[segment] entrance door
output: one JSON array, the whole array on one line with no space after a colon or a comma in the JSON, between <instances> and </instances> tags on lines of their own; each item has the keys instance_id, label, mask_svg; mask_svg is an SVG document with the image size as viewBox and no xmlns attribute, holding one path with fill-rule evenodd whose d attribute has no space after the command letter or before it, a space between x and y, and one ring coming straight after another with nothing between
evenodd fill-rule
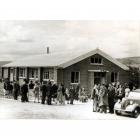
<instances>
[{"instance_id":1,"label":"entrance door","mask_svg":"<svg viewBox=\"0 0 140 140\"><path fill-rule=\"evenodd\" d=\"M106 81L106 72L94 72L94 84L104 84Z\"/></svg>"},{"instance_id":2,"label":"entrance door","mask_svg":"<svg viewBox=\"0 0 140 140\"><path fill-rule=\"evenodd\" d=\"M106 72L92 72L92 71L88 73L88 90L89 94L91 94L94 84L102 84L106 83Z\"/></svg>"}]
</instances>

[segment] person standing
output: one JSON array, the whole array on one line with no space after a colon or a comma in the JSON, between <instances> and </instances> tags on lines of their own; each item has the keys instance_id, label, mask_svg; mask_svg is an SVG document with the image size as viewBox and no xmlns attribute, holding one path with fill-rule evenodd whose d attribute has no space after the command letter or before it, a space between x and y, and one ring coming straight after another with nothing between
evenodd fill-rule
<instances>
[{"instance_id":1,"label":"person standing","mask_svg":"<svg viewBox=\"0 0 140 140\"><path fill-rule=\"evenodd\" d=\"M28 96L29 100L31 97L31 100L34 95L33 90L35 85L33 81L31 80L29 84L29 89Z\"/></svg>"},{"instance_id":2,"label":"person standing","mask_svg":"<svg viewBox=\"0 0 140 140\"><path fill-rule=\"evenodd\" d=\"M27 95L28 91L29 91L28 88L28 83L26 79L24 79L24 83L21 87L21 102L29 102Z\"/></svg>"},{"instance_id":3,"label":"person standing","mask_svg":"<svg viewBox=\"0 0 140 140\"><path fill-rule=\"evenodd\" d=\"M12 98L13 94L13 82L11 80L9 87L9 97Z\"/></svg>"},{"instance_id":4,"label":"person standing","mask_svg":"<svg viewBox=\"0 0 140 140\"><path fill-rule=\"evenodd\" d=\"M80 85L78 84L75 89L75 100L79 101L78 100L79 95Z\"/></svg>"},{"instance_id":5,"label":"person standing","mask_svg":"<svg viewBox=\"0 0 140 140\"><path fill-rule=\"evenodd\" d=\"M47 104L50 105L51 105L52 93L52 85L50 81L49 81L47 85Z\"/></svg>"},{"instance_id":6,"label":"person standing","mask_svg":"<svg viewBox=\"0 0 140 140\"><path fill-rule=\"evenodd\" d=\"M46 81L43 81L43 85L41 87L42 96L41 99L41 104L45 104L46 97L47 91Z\"/></svg>"},{"instance_id":7,"label":"person standing","mask_svg":"<svg viewBox=\"0 0 140 140\"><path fill-rule=\"evenodd\" d=\"M97 112L98 110L98 95L99 93L98 86L95 84L93 88L92 92L93 106L93 112Z\"/></svg>"},{"instance_id":8,"label":"person standing","mask_svg":"<svg viewBox=\"0 0 140 140\"><path fill-rule=\"evenodd\" d=\"M128 85L126 85L125 92L125 97L128 97L130 92L130 89Z\"/></svg>"},{"instance_id":9,"label":"person standing","mask_svg":"<svg viewBox=\"0 0 140 140\"><path fill-rule=\"evenodd\" d=\"M65 93L66 93L65 97L67 102L68 105L69 103L70 97L69 90L70 89L66 88Z\"/></svg>"},{"instance_id":10,"label":"person standing","mask_svg":"<svg viewBox=\"0 0 140 140\"><path fill-rule=\"evenodd\" d=\"M123 88L120 84L119 87L117 90L117 98L121 100L122 100L122 99L125 95L123 91Z\"/></svg>"},{"instance_id":11,"label":"person standing","mask_svg":"<svg viewBox=\"0 0 140 140\"><path fill-rule=\"evenodd\" d=\"M30 81L29 85L29 89L34 89L35 83L34 85L33 81Z\"/></svg>"},{"instance_id":12,"label":"person standing","mask_svg":"<svg viewBox=\"0 0 140 140\"><path fill-rule=\"evenodd\" d=\"M63 97L62 88L62 84L59 84L59 86L57 92L57 100L61 105L63 102Z\"/></svg>"},{"instance_id":13,"label":"person standing","mask_svg":"<svg viewBox=\"0 0 140 140\"><path fill-rule=\"evenodd\" d=\"M55 82L52 87L52 97L54 102L56 102L57 94L58 87Z\"/></svg>"},{"instance_id":14,"label":"person standing","mask_svg":"<svg viewBox=\"0 0 140 140\"><path fill-rule=\"evenodd\" d=\"M10 82L8 78L6 79L5 80L4 85L5 95L8 99L9 98L9 94L10 86Z\"/></svg>"},{"instance_id":15,"label":"person standing","mask_svg":"<svg viewBox=\"0 0 140 140\"><path fill-rule=\"evenodd\" d=\"M69 92L70 96L70 104L73 104L74 99L75 95L75 92L73 84L72 86L71 84Z\"/></svg>"},{"instance_id":16,"label":"person standing","mask_svg":"<svg viewBox=\"0 0 140 140\"><path fill-rule=\"evenodd\" d=\"M34 102L35 104L37 98L38 102L39 104L39 99L40 99L39 95L40 87L38 82L36 80L35 85L33 90L34 96Z\"/></svg>"},{"instance_id":17,"label":"person standing","mask_svg":"<svg viewBox=\"0 0 140 140\"><path fill-rule=\"evenodd\" d=\"M107 89L103 83L101 87L100 86L99 97L99 101L100 113L107 113L108 100Z\"/></svg>"},{"instance_id":18,"label":"person standing","mask_svg":"<svg viewBox=\"0 0 140 140\"><path fill-rule=\"evenodd\" d=\"M65 95L66 95L64 85L62 84L61 83L62 87L62 103L64 106L65 102L65 98L66 100Z\"/></svg>"},{"instance_id":19,"label":"person standing","mask_svg":"<svg viewBox=\"0 0 140 140\"><path fill-rule=\"evenodd\" d=\"M14 101L15 99L16 101L18 97L20 92L20 86L18 81L14 81L13 90Z\"/></svg>"},{"instance_id":20,"label":"person standing","mask_svg":"<svg viewBox=\"0 0 140 140\"><path fill-rule=\"evenodd\" d=\"M109 109L109 113L113 114L114 112L115 96L115 87L111 84L109 84L108 91L108 101Z\"/></svg>"}]
</instances>

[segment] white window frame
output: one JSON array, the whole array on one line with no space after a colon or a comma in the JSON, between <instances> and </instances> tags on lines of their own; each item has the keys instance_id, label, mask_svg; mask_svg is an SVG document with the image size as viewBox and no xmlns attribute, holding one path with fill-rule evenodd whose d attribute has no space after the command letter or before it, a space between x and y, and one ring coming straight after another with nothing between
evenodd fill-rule
<instances>
[{"instance_id":1,"label":"white window frame","mask_svg":"<svg viewBox=\"0 0 140 140\"><path fill-rule=\"evenodd\" d=\"M19 68L19 78L25 78L26 76L25 77L26 69L24 68ZM23 70L22 73L21 75L21 70Z\"/></svg>"},{"instance_id":2,"label":"white window frame","mask_svg":"<svg viewBox=\"0 0 140 140\"><path fill-rule=\"evenodd\" d=\"M44 71L43 74L43 79L45 80L49 80L50 76L50 74L49 69L48 71ZM46 75L47 72L48 74L48 78L46 78L47 73Z\"/></svg>"},{"instance_id":3,"label":"white window frame","mask_svg":"<svg viewBox=\"0 0 140 140\"><path fill-rule=\"evenodd\" d=\"M90 60L90 64L93 65L103 65L103 58L97 57L91 57ZM95 58L99 60L100 59L101 59L101 63L95 63ZM91 62L91 59L94 59L94 63Z\"/></svg>"},{"instance_id":4,"label":"white window frame","mask_svg":"<svg viewBox=\"0 0 140 140\"><path fill-rule=\"evenodd\" d=\"M38 79L39 77L39 73L38 68L30 68L29 71L29 79ZM33 72L33 73L32 74L32 72ZM34 75L34 76L33 77L33 75Z\"/></svg>"},{"instance_id":5,"label":"white window frame","mask_svg":"<svg viewBox=\"0 0 140 140\"><path fill-rule=\"evenodd\" d=\"M54 73L53 69L45 69L43 72L43 80L46 81L50 81L48 80L53 81L54 81ZM48 78L46 80L45 73L48 72ZM49 73L53 72L53 78L51 78L51 74Z\"/></svg>"},{"instance_id":6,"label":"white window frame","mask_svg":"<svg viewBox=\"0 0 140 140\"><path fill-rule=\"evenodd\" d=\"M71 84L80 84L80 72L81 71L72 71L70 76L71 80L70 78L71 82ZM77 72L79 73L79 75L78 82L76 82L72 83L72 72L76 73Z\"/></svg>"}]
</instances>

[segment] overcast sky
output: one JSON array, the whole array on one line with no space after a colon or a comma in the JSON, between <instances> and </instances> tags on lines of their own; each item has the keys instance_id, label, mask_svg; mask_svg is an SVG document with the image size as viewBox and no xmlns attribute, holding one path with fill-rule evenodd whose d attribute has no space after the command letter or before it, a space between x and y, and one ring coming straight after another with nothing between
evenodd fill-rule
<instances>
[{"instance_id":1,"label":"overcast sky","mask_svg":"<svg viewBox=\"0 0 140 140\"><path fill-rule=\"evenodd\" d=\"M51 52L58 51L72 51L90 49L94 49L98 47L113 57L120 58L118 57L140 56L140 25L138 21L80 21L41 21L0 21L0 60L13 60L19 58L25 57L29 55L38 54L42 54L46 52L46 47L49 46Z\"/></svg>"}]
</instances>

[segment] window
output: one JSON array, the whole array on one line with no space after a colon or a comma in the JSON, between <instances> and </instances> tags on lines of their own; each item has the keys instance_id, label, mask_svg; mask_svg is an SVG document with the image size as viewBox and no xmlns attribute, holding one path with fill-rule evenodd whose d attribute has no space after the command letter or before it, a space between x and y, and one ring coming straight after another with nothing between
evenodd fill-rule
<instances>
[{"instance_id":1,"label":"window","mask_svg":"<svg viewBox=\"0 0 140 140\"><path fill-rule=\"evenodd\" d=\"M19 77L25 77L25 68L20 68L19 71Z\"/></svg>"},{"instance_id":2,"label":"window","mask_svg":"<svg viewBox=\"0 0 140 140\"><path fill-rule=\"evenodd\" d=\"M45 71L43 74L43 79L49 79L49 71Z\"/></svg>"},{"instance_id":3,"label":"window","mask_svg":"<svg viewBox=\"0 0 140 140\"><path fill-rule=\"evenodd\" d=\"M32 68L34 69L29 69L29 77L32 78L38 78L38 69L36 68Z\"/></svg>"},{"instance_id":4,"label":"window","mask_svg":"<svg viewBox=\"0 0 140 140\"><path fill-rule=\"evenodd\" d=\"M119 76L117 72L112 72L111 75L111 82L116 82L120 79L118 79L119 77L117 76Z\"/></svg>"},{"instance_id":5,"label":"window","mask_svg":"<svg viewBox=\"0 0 140 140\"><path fill-rule=\"evenodd\" d=\"M91 60L91 64L102 64L102 59L98 57L92 57Z\"/></svg>"},{"instance_id":6,"label":"window","mask_svg":"<svg viewBox=\"0 0 140 140\"><path fill-rule=\"evenodd\" d=\"M79 83L79 81L80 75L79 77L80 73L81 72L71 72L71 83Z\"/></svg>"},{"instance_id":7,"label":"window","mask_svg":"<svg viewBox=\"0 0 140 140\"><path fill-rule=\"evenodd\" d=\"M44 69L43 75L43 79L52 80L54 79L54 73L53 69L46 69L45 71Z\"/></svg>"}]
</instances>

